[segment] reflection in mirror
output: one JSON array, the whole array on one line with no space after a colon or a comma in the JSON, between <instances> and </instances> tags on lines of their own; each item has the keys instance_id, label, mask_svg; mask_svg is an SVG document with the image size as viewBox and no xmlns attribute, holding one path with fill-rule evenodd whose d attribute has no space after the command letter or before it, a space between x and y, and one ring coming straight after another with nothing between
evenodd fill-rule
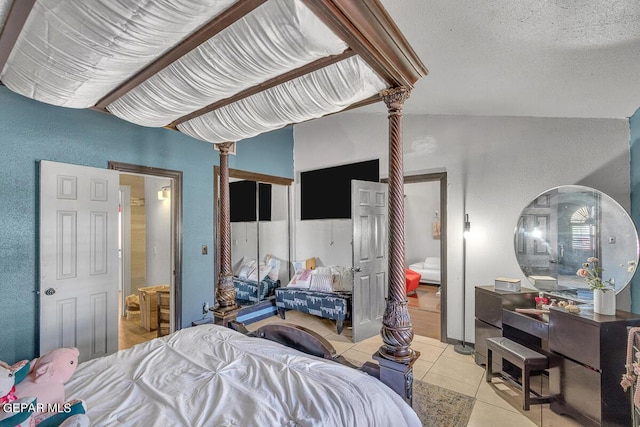
<instances>
[{"instance_id":1,"label":"reflection in mirror","mask_svg":"<svg viewBox=\"0 0 640 427\"><path fill-rule=\"evenodd\" d=\"M258 227L256 205L256 182L229 177L229 192L231 236L231 264L234 277L238 277L248 280L259 258L258 249ZM241 298L237 303L243 305L251 301L242 301L246 298ZM236 288L236 299L249 295L239 294Z\"/></svg>"},{"instance_id":2,"label":"reflection in mirror","mask_svg":"<svg viewBox=\"0 0 640 427\"><path fill-rule=\"evenodd\" d=\"M270 261L271 269L268 274L272 280L279 280L281 285L286 285L289 280L289 214L289 186L270 184L270 194L261 191L259 194L260 200L260 207L267 203L263 200L268 197L271 201L269 221L261 215L259 223L259 250L260 258L266 262Z\"/></svg>"},{"instance_id":3,"label":"reflection in mirror","mask_svg":"<svg viewBox=\"0 0 640 427\"><path fill-rule=\"evenodd\" d=\"M598 258L603 269L601 280L611 283L617 294L632 280L638 260L638 239L636 229L630 216L615 200L600 191L584 186L569 185L554 188L542 193L523 209L516 226L514 241L516 257L522 271L535 287L543 291L573 299L589 301L593 298L585 280L576 274L589 257Z\"/></svg>"},{"instance_id":4,"label":"reflection in mirror","mask_svg":"<svg viewBox=\"0 0 640 427\"><path fill-rule=\"evenodd\" d=\"M229 189L231 234L231 260L237 304L243 306L256 304L272 298L276 287L283 283L288 284L289 264L289 191L292 181L291 179L230 169ZM219 168L215 167L215 186L218 197ZM219 237L217 232L217 241L219 249Z\"/></svg>"}]
</instances>

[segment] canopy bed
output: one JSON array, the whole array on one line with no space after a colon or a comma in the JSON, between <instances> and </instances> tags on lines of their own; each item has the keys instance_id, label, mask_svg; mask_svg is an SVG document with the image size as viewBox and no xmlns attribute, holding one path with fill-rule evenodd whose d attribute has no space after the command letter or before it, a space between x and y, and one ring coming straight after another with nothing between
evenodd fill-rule
<instances>
[{"instance_id":1,"label":"canopy bed","mask_svg":"<svg viewBox=\"0 0 640 427\"><path fill-rule=\"evenodd\" d=\"M0 81L9 89L30 98L58 106L96 109L142 126L166 127L214 144L220 152L219 234L220 244L215 314L220 318L231 317L237 308L232 277L229 204L229 157L238 141L282 127L383 100L389 110L388 296L382 322L383 344L366 370L411 403L412 364L420 354L411 348L413 333L405 296L402 118L402 107L416 81L428 72L378 0L192 0L151 2L140 0L0 0ZM213 376L224 377L223 370L254 382L257 390L269 381L281 398L313 390L308 384L262 379L264 369L255 369L255 360L242 351L248 346L262 355L282 352L270 344L251 346L249 339L213 327L205 333L201 330L183 332L81 366L70 388L78 391L83 380L93 382L95 393L106 393L120 401L127 398L134 384L145 376L174 364L154 357L159 347L185 345L194 338L212 354L227 352L237 359ZM190 363L179 370L183 381L159 380L170 387L157 391L169 406L176 403L175 395L199 389L183 379L204 379L190 366L207 365L217 370L216 360L189 350L180 355ZM359 376L346 394L366 389L363 401L348 398L352 405L366 405L377 417L382 407L391 414L388 402L375 403L375 385L353 385L366 379ZM231 402L210 414L253 413L254 406L273 407L267 399L259 405L252 396L245 407L235 395ZM114 377L98 378L103 366L125 364L119 372L130 372L136 380L104 388ZM223 402L239 387L219 381L209 383L209 391ZM300 372L302 356L285 354L274 370ZM342 371L323 376L324 383L353 376ZM315 374L339 369L330 363L318 363ZM334 404L321 395L309 400L322 403L322 413ZM112 403L100 403L93 414L103 420L103 409L111 408ZM159 386L152 376L147 391ZM274 414L275 424L286 424ZM132 367L139 362L148 370ZM297 407L288 416L295 420ZM284 384L301 389L283 389ZM154 413L162 419L164 411Z\"/></svg>"}]
</instances>

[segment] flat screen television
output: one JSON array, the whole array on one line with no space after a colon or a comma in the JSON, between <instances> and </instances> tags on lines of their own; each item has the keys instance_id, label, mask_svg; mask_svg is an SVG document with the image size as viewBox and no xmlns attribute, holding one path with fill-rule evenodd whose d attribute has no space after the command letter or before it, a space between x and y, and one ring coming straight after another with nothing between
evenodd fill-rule
<instances>
[{"instance_id":1,"label":"flat screen television","mask_svg":"<svg viewBox=\"0 0 640 427\"><path fill-rule=\"evenodd\" d=\"M301 197L301 220L320 219L351 219L351 179L379 182L379 159L367 161L303 172L300 177Z\"/></svg>"},{"instance_id":2,"label":"flat screen television","mask_svg":"<svg viewBox=\"0 0 640 427\"><path fill-rule=\"evenodd\" d=\"M256 181L243 181L229 182L230 222L252 222L256 221ZM272 189L271 184L259 183L259 221L271 221L271 209Z\"/></svg>"}]
</instances>

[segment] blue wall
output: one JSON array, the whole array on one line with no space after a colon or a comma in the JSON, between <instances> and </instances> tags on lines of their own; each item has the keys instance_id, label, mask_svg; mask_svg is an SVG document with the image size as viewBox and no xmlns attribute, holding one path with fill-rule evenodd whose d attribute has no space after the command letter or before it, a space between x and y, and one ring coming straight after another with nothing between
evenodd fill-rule
<instances>
[{"instance_id":1,"label":"blue wall","mask_svg":"<svg viewBox=\"0 0 640 427\"><path fill-rule=\"evenodd\" d=\"M637 227L640 226L640 110L639 108L629 120L630 128L631 169L631 211L632 217ZM631 288L632 312L636 313L640 313L640 273L636 273L631 284Z\"/></svg>"},{"instance_id":2,"label":"blue wall","mask_svg":"<svg viewBox=\"0 0 640 427\"><path fill-rule=\"evenodd\" d=\"M38 163L40 159L104 168L109 160L140 165L183 171L183 326L188 326L191 321L202 317L201 308L203 301L213 302L214 276L214 255L212 250L206 257L200 254L203 243L214 249L213 166L219 164L219 156L210 143L199 141L174 131L140 127L99 112L49 106L20 96L0 85L0 199L4 204L0 210L0 359L10 363L35 356L37 352L38 309L35 291L38 287L37 229L38 219ZM293 179L293 134L292 127L238 142L237 155L230 158L230 167Z\"/></svg>"}]
</instances>

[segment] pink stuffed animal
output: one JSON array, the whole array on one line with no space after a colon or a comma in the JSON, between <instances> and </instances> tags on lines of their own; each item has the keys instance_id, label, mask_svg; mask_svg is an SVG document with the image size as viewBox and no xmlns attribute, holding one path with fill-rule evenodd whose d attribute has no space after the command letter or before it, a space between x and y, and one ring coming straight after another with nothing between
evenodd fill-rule
<instances>
[{"instance_id":1,"label":"pink stuffed animal","mask_svg":"<svg viewBox=\"0 0 640 427\"><path fill-rule=\"evenodd\" d=\"M36 399L32 397L27 397L17 398L14 393L15 389L16 378L22 379L23 376L22 369L25 373L29 368L26 360L12 366L0 361L0 427L17 427L24 426L28 427L34 424L32 417L34 411ZM18 405L25 405L24 407Z\"/></svg>"},{"instance_id":2,"label":"pink stuffed animal","mask_svg":"<svg viewBox=\"0 0 640 427\"><path fill-rule=\"evenodd\" d=\"M55 349L35 360L31 364L32 368L27 376L23 381L16 385L15 396L20 397L32 396L36 397L39 404L59 404L61 408L65 400L65 396L64 383L68 381L74 373L78 363L79 350L73 346L72 348L61 348Z\"/></svg>"}]
</instances>

